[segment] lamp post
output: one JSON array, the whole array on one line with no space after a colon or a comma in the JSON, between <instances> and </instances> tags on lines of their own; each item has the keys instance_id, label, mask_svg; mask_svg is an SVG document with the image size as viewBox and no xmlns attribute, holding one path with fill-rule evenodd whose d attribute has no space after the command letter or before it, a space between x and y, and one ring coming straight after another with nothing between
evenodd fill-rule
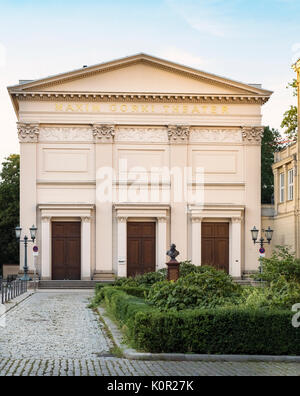
<instances>
[{"instance_id":1,"label":"lamp post","mask_svg":"<svg viewBox=\"0 0 300 396\"><path fill-rule=\"evenodd\" d=\"M273 234L274 232L269 226L267 230L263 230L261 231L265 233L265 238L261 235L261 237L259 240L259 231L255 226L251 231L252 239L254 243L254 245L259 244L260 246L260 253L261 255L265 253L264 245L268 244L269 245L270 245L273 238ZM260 272L261 274L263 270L262 263L262 255L260 258Z\"/></svg>"},{"instance_id":2,"label":"lamp post","mask_svg":"<svg viewBox=\"0 0 300 396\"><path fill-rule=\"evenodd\" d=\"M28 275L28 270L29 270L28 266L28 262L27 258L28 254L28 243L34 243L36 238L37 228L33 225L30 229L31 240L25 235L23 240L21 240L22 227L16 227L15 231L16 233L16 237L19 243L24 243L24 252L25 250L24 259L24 276L20 279L26 281L31 281L31 279Z\"/></svg>"}]
</instances>

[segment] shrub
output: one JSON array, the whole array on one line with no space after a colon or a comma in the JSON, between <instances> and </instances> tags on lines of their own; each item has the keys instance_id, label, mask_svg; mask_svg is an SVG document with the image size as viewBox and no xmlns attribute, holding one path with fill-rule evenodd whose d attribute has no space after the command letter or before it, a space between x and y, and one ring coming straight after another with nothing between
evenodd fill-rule
<instances>
[{"instance_id":1,"label":"shrub","mask_svg":"<svg viewBox=\"0 0 300 396\"><path fill-rule=\"evenodd\" d=\"M139 275L133 278L132 277L128 278L122 278L118 280L115 282L115 286L125 286L132 287L147 286L151 286L156 283L166 279L167 271L165 270L161 270L157 272L147 273L143 275Z\"/></svg>"},{"instance_id":2,"label":"shrub","mask_svg":"<svg viewBox=\"0 0 300 396\"><path fill-rule=\"evenodd\" d=\"M300 260L295 258L295 255L290 252L289 248L283 247L277 247L275 251L270 259L263 259L262 263L263 267L263 274L258 277L261 279L269 282L276 281L283 276L285 277L287 281L297 282L300 283Z\"/></svg>"},{"instance_id":3,"label":"shrub","mask_svg":"<svg viewBox=\"0 0 300 396\"><path fill-rule=\"evenodd\" d=\"M151 287L147 299L148 302L160 310L180 310L198 308L211 308L232 303L241 295L242 291L241 287L233 282L232 278L224 272L210 269L202 273L193 273L179 279L176 283L165 281L157 283Z\"/></svg>"},{"instance_id":4,"label":"shrub","mask_svg":"<svg viewBox=\"0 0 300 396\"><path fill-rule=\"evenodd\" d=\"M229 309L199 310L189 310L177 312L161 312L146 304L144 300L133 297L112 287L103 289L108 310L122 323L133 346L141 350L154 353L189 353L212 354L238 354L261 355L300 355L300 330L293 327L291 322L293 314L289 311L275 310L271 312L263 310L243 309L234 307Z\"/></svg>"},{"instance_id":5,"label":"shrub","mask_svg":"<svg viewBox=\"0 0 300 396\"><path fill-rule=\"evenodd\" d=\"M293 305L300 302L300 284L296 282L288 282L282 275L282 277L272 282L269 287L261 288L253 288L245 289L240 303L247 307L253 308L280 309L286 309L290 310Z\"/></svg>"}]
</instances>

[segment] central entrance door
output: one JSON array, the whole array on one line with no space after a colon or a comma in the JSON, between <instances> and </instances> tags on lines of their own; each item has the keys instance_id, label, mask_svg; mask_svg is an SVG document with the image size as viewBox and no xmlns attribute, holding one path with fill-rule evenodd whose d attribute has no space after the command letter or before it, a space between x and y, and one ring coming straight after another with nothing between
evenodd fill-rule
<instances>
[{"instance_id":1,"label":"central entrance door","mask_svg":"<svg viewBox=\"0 0 300 396\"><path fill-rule=\"evenodd\" d=\"M52 222L52 280L81 280L81 222Z\"/></svg>"},{"instance_id":2,"label":"central entrance door","mask_svg":"<svg viewBox=\"0 0 300 396\"><path fill-rule=\"evenodd\" d=\"M209 265L214 267L219 270L223 270L229 274L229 223L202 223L202 265Z\"/></svg>"},{"instance_id":3,"label":"central entrance door","mask_svg":"<svg viewBox=\"0 0 300 396\"><path fill-rule=\"evenodd\" d=\"M156 223L148 222L129 222L127 228L127 265L127 276L130 277L156 271Z\"/></svg>"}]
</instances>

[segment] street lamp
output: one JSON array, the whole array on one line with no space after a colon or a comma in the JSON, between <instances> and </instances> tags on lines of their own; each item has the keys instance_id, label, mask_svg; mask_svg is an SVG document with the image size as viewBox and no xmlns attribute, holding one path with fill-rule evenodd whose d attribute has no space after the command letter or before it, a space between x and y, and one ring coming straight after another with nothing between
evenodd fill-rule
<instances>
[{"instance_id":1,"label":"street lamp","mask_svg":"<svg viewBox=\"0 0 300 396\"><path fill-rule=\"evenodd\" d=\"M259 230L255 227L251 230L252 238L252 239L255 245L258 244L260 244L262 250L265 244L269 244L270 245L273 238L273 234L274 232L269 226L267 230L262 230L262 232L265 232L266 242L265 240L262 236L258 241Z\"/></svg>"},{"instance_id":2,"label":"street lamp","mask_svg":"<svg viewBox=\"0 0 300 396\"><path fill-rule=\"evenodd\" d=\"M273 237L274 232L269 226L267 230L262 230L265 234L266 241L261 234L261 236L260 240L258 237L259 235L259 230L255 227L251 230L252 239L254 243L254 245L259 244L260 246L260 254L263 255L265 252L264 245L268 244L269 245L270 245L273 238ZM261 274L263 270L262 263L262 256L260 258L260 272Z\"/></svg>"},{"instance_id":3,"label":"street lamp","mask_svg":"<svg viewBox=\"0 0 300 396\"><path fill-rule=\"evenodd\" d=\"M34 243L36 239L37 229L34 225L30 228L30 231L31 239L30 241L26 235L24 236L24 240L21 240L22 228L20 227L16 227L15 231L16 233L16 237L19 243L24 243L24 248L25 252L24 257L24 276L20 279L26 281L31 281L31 279L28 275L28 269L29 271L28 264L27 256L28 254L28 243Z\"/></svg>"}]
</instances>

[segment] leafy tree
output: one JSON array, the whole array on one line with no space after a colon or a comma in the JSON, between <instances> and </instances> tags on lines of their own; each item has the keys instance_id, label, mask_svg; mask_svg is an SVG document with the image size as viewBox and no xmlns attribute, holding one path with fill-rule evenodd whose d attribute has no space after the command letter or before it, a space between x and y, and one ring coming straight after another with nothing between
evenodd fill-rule
<instances>
[{"instance_id":1,"label":"leafy tree","mask_svg":"<svg viewBox=\"0 0 300 396\"><path fill-rule=\"evenodd\" d=\"M20 164L20 159L19 155L11 155L2 163L2 170L0 173L0 238L1 242L0 257L0 269L1 273L3 264L15 264L19 262L19 248L15 238L15 228L19 223L19 204Z\"/></svg>"},{"instance_id":2,"label":"leafy tree","mask_svg":"<svg viewBox=\"0 0 300 396\"><path fill-rule=\"evenodd\" d=\"M273 200L274 192L274 178L273 173L272 166L274 162L274 154L278 151L283 148L281 141L281 136L278 130L266 127L264 131L264 135L262 141L262 162L261 171L262 193L262 204L271 204Z\"/></svg>"},{"instance_id":3,"label":"leafy tree","mask_svg":"<svg viewBox=\"0 0 300 396\"><path fill-rule=\"evenodd\" d=\"M298 118L298 111L297 106L291 106L289 110L284 113L284 118L281 125L282 128L285 128L285 133L289 139L289 140L293 141L297 141ZM293 95L297 97L297 83L296 79L291 83L289 83L287 88L292 88L293 90Z\"/></svg>"}]
</instances>

